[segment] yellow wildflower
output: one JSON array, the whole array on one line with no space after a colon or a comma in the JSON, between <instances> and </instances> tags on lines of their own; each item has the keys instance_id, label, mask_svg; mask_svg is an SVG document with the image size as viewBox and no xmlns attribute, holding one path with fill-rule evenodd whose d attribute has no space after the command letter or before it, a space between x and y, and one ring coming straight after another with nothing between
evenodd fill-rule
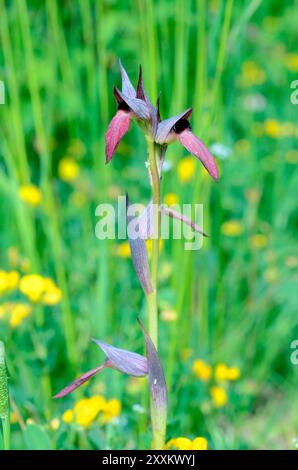
<instances>
[{"instance_id":1,"label":"yellow wildflower","mask_svg":"<svg viewBox=\"0 0 298 470\"><path fill-rule=\"evenodd\" d=\"M45 292L42 298L42 304L50 306L58 304L61 300L62 296L62 291L58 287L54 287L52 290L48 291Z\"/></svg>"},{"instance_id":2,"label":"yellow wildflower","mask_svg":"<svg viewBox=\"0 0 298 470\"><path fill-rule=\"evenodd\" d=\"M253 248L260 249L266 247L268 244L268 239L267 235L263 234L256 234L251 237L251 243Z\"/></svg>"},{"instance_id":3,"label":"yellow wildflower","mask_svg":"<svg viewBox=\"0 0 298 470\"><path fill-rule=\"evenodd\" d=\"M165 203L167 206L171 206L175 205L179 203L179 198L177 194L173 193L167 193L164 198Z\"/></svg>"},{"instance_id":4,"label":"yellow wildflower","mask_svg":"<svg viewBox=\"0 0 298 470\"><path fill-rule=\"evenodd\" d=\"M183 437L177 437L179 438L174 438L169 441L166 445L165 448L168 449L174 449L172 448L179 450L192 450L192 442L190 439Z\"/></svg>"},{"instance_id":5,"label":"yellow wildflower","mask_svg":"<svg viewBox=\"0 0 298 470\"><path fill-rule=\"evenodd\" d=\"M69 409L65 411L62 416L62 420L67 424L69 424L73 421L74 417L74 411L70 409Z\"/></svg>"},{"instance_id":6,"label":"yellow wildflower","mask_svg":"<svg viewBox=\"0 0 298 470\"><path fill-rule=\"evenodd\" d=\"M298 72L298 54L296 53L290 53L286 54L284 62L286 68L292 72Z\"/></svg>"},{"instance_id":7,"label":"yellow wildflower","mask_svg":"<svg viewBox=\"0 0 298 470\"><path fill-rule=\"evenodd\" d=\"M19 288L21 292L25 295L33 302L35 302L39 300L44 290L44 281L42 277L42 276L35 274L30 274L23 276L20 281Z\"/></svg>"},{"instance_id":8,"label":"yellow wildflower","mask_svg":"<svg viewBox=\"0 0 298 470\"><path fill-rule=\"evenodd\" d=\"M208 444L207 440L203 437L198 437L194 439L192 445L192 450L207 450L208 448Z\"/></svg>"},{"instance_id":9,"label":"yellow wildflower","mask_svg":"<svg viewBox=\"0 0 298 470\"><path fill-rule=\"evenodd\" d=\"M107 402L106 401L106 406L104 410L103 418L103 422L107 423L108 422L112 421L121 414L121 404L119 400L115 399L112 399Z\"/></svg>"},{"instance_id":10,"label":"yellow wildflower","mask_svg":"<svg viewBox=\"0 0 298 470\"><path fill-rule=\"evenodd\" d=\"M61 301L62 296L62 292L51 279L45 277L44 282L44 291L42 297L42 303L46 305L55 305Z\"/></svg>"},{"instance_id":11,"label":"yellow wildflower","mask_svg":"<svg viewBox=\"0 0 298 470\"><path fill-rule=\"evenodd\" d=\"M12 306L10 313L10 318L9 322L12 327L14 328L20 325L24 319L28 317L30 314L32 310L31 306L26 304L18 303Z\"/></svg>"},{"instance_id":12,"label":"yellow wildflower","mask_svg":"<svg viewBox=\"0 0 298 470\"><path fill-rule=\"evenodd\" d=\"M22 277L19 286L21 292L25 295L33 302L40 302L46 305L54 305L60 302L62 295L61 291L51 279L47 278L43 278L42 276L35 274L29 274Z\"/></svg>"},{"instance_id":13,"label":"yellow wildflower","mask_svg":"<svg viewBox=\"0 0 298 470\"><path fill-rule=\"evenodd\" d=\"M76 422L77 424L85 428L89 427L95 419L96 418L98 413L97 409L91 406L89 406L89 401L88 399L84 399L79 402L78 403L75 407L74 412L75 410Z\"/></svg>"},{"instance_id":14,"label":"yellow wildflower","mask_svg":"<svg viewBox=\"0 0 298 470\"><path fill-rule=\"evenodd\" d=\"M36 207L40 205L42 197L41 192L37 186L30 184L26 185L24 185L19 188L19 195L21 200L25 203L29 205L29 206Z\"/></svg>"},{"instance_id":15,"label":"yellow wildflower","mask_svg":"<svg viewBox=\"0 0 298 470\"><path fill-rule=\"evenodd\" d=\"M60 160L58 167L58 174L61 180L70 183L76 180L79 174L79 166L78 164L73 158L69 157L65 157Z\"/></svg>"},{"instance_id":16,"label":"yellow wildflower","mask_svg":"<svg viewBox=\"0 0 298 470\"><path fill-rule=\"evenodd\" d=\"M227 378L227 373L228 369L227 365L223 363L220 363L216 365L215 372L215 379L218 381L225 381Z\"/></svg>"},{"instance_id":17,"label":"yellow wildflower","mask_svg":"<svg viewBox=\"0 0 298 470\"><path fill-rule=\"evenodd\" d=\"M229 368L228 367L227 374L227 380L234 381L239 379L240 375L240 371L238 367L234 366Z\"/></svg>"},{"instance_id":18,"label":"yellow wildflower","mask_svg":"<svg viewBox=\"0 0 298 470\"><path fill-rule=\"evenodd\" d=\"M192 441L191 439L183 437L180 437L176 438L171 438L165 446L165 449L187 450L207 450L208 446L207 440L206 439L202 437L198 437L196 438Z\"/></svg>"},{"instance_id":19,"label":"yellow wildflower","mask_svg":"<svg viewBox=\"0 0 298 470\"><path fill-rule=\"evenodd\" d=\"M7 273L7 282L8 290L12 290L16 288L18 284L20 276L19 273L15 271L12 271Z\"/></svg>"},{"instance_id":20,"label":"yellow wildflower","mask_svg":"<svg viewBox=\"0 0 298 470\"><path fill-rule=\"evenodd\" d=\"M0 273L0 295L10 291L16 288L18 284L19 280L19 273L16 271L8 271L1 270Z\"/></svg>"},{"instance_id":21,"label":"yellow wildflower","mask_svg":"<svg viewBox=\"0 0 298 470\"><path fill-rule=\"evenodd\" d=\"M203 381L208 381L210 378L212 373L212 369L210 365L206 363L202 360L201 359L197 359L193 362L192 369L193 371L198 378Z\"/></svg>"},{"instance_id":22,"label":"yellow wildflower","mask_svg":"<svg viewBox=\"0 0 298 470\"><path fill-rule=\"evenodd\" d=\"M104 397L100 395L94 395L89 399L91 406L95 407L98 411L98 412L103 411L105 411L107 407L107 403Z\"/></svg>"},{"instance_id":23,"label":"yellow wildflower","mask_svg":"<svg viewBox=\"0 0 298 470\"><path fill-rule=\"evenodd\" d=\"M264 128L265 132L269 137L274 138L278 138L281 134L281 127L278 121L274 119L267 119L264 124Z\"/></svg>"},{"instance_id":24,"label":"yellow wildflower","mask_svg":"<svg viewBox=\"0 0 298 470\"><path fill-rule=\"evenodd\" d=\"M226 391L223 387L217 386L213 386L212 388L211 386L210 392L212 400L215 406L218 408L225 406L228 400L228 399Z\"/></svg>"},{"instance_id":25,"label":"yellow wildflower","mask_svg":"<svg viewBox=\"0 0 298 470\"><path fill-rule=\"evenodd\" d=\"M232 237L236 237L242 234L244 229L243 224L240 220L231 220L223 223L221 227L221 232L226 236Z\"/></svg>"},{"instance_id":26,"label":"yellow wildflower","mask_svg":"<svg viewBox=\"0 0 298 470\"><path fill-rule=\"evenodd\" d=\"M99 412L104 412L105 414L108 407L108 404L103 397L99 396L94 396L90 398L84 398L80 400L75 404L74 408L75 420L77 424L85 428L89 427L96 418ZM112 408L113 404L111 404L109 412L111 413L114 412Z\"/></svg>"},{"instance_id":27,"label":"yellow wildflower","mask_svg":"<svg viewBox=\"0 0 298 470\"><path fill-rule=\"evenodd\" d=\"M119 257L124 258L129 258L131 255L130 250L130 246L128 241L124 241L126 242L123 242L117 246L117 253Z\"/></svg>"},{"instance_id":28,"label":"yellow wildflower","mask_svg":"<svg viewBox=\"0 0 298 470\"><path fill-rule=\"evenodd\" d=\"M222 363L218 363L215 369L215 380L219 381L233 381L239 379L240 375L240 371L238 367L234 366L229 368L226 364Z\"/></svg>"},{"instance_id":29,"label":"yellow wildflower","mask_svg":"<svg viewBox=\"0 0 298 470\"><path fill-rule=\"evenodd\" d=\"M178 176L179 180L183 183L189 182L193 177L195 173L196 164L195 159L191 156L187 157L186 157L179 161L177 170L178 172Z\"/></svg>"},{"instance_id":30,"label":"yellow wildflower","mask_svg":"<svg viewBox=\"0 0 298 470\"><path fill-rule=\"evenodd\" d=\"M60 420L57 418L55 418L50 421L50 426L51 430L55 431L55 430L59 429L60 425Z\"/></svg>"}]
</instances>

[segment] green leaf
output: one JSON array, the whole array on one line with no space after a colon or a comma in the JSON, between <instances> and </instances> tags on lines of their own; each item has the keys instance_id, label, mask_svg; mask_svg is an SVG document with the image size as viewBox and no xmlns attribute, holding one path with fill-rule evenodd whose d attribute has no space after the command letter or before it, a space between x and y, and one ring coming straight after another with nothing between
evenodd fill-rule
<instances>
[{"instance_id":1,"label":"green leaf","mask_svg":"<svg viewBox=\"0 0 298 470\"><path fill-rule=\"evenodd\" d=\"M36 424L30 424L26 426L24 432L24 437L25 445L28 450L48 450L52 449L51 441L49 436L47 432L40 426Z\"/></svg>"}]
</instances>

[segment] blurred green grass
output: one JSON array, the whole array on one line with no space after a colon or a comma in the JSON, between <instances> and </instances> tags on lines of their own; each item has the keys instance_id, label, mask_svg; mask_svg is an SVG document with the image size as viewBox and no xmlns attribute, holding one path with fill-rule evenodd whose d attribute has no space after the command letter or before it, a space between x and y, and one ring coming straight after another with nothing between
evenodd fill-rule
<instances>
[{"instance_id":1,"label":"blurred green grass","mask_svg":"<svg viewBox=\"0 0 298 470\"><path fill-rule=\"evenodd\" d=\"M143 67L144 80L153 101L161 94L161 112L164 117L193 105L192 127L218 158L221 175L217 186L208 181L198 164L187 183L178 178L178 165L187 154L175 143L169 149L170 168L163 177L163 196L174 192L181 202L204 203L204 230L210 235L200 252L184 252L183 241L167 240L162 248L160 276L160 352L170 387L168 439L180 435L188 437L205 436L213 449L292 448L297 434L297 369L290 361L290 343L298 337L296 281L298 260L295 239L297 227L296 191L297 185L297 109L290 101L290 83L297 78L297 9L291 1L244 2L191 0L65 1L0 1L0 78L6 86L6 104L1 106L0 152L1 232L0 270L35 273L53 279L62 292L62 300L55 306L34 305L31 315L13 328L6 314L0 317L0 337L6 344L12 401L12 448L138 448L150 445L142 386L109 370L67 400L53 402L52 395L79 373L97 365L103 357L89 340L92 336L125 348L142 352L143 344L135 317L144 317L144 301L129 259L117 255L121 241L98 241L95 236L95 207L102 202L116 202L116 196L127 191L134 202L146 202L151 193L145 167L145 143L134 126L122 143L111 165L104 166L104 133L115 108L111 87L120 81L118 63L120 57L134 82L141 62ZM96 422L86 430L61 420L62 413L82 397L98 393L121 400L122 411L117 421L106 424ZM240 367L240 379L228 385L228 403L216 409L210 397L209 383L201 382L192 370L192 362L198 357L215 367L219 362ZM42 190L42 203L33 209L19 199L19 188L31 182ZM67 182L58 163L67 156L79 166L79 177ZM1 296L1 304L25 301L18 288ZM60 420L57 430L52 423L54 417Z\"/></svg>"}]
</instances>

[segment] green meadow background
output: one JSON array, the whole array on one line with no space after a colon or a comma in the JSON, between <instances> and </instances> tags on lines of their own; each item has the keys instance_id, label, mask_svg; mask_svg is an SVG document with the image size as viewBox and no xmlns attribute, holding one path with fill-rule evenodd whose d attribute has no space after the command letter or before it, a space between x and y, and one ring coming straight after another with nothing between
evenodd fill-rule
<instances>
[{"instance_id":1,"label":"green meadow background","mask_svg":"<svg viewBox=\"0 0 298 470\"><path fill-rule=\"evenodd\" d=\"M298 1L112 0L0 0L0 79L5 85L5 104L0 106L0 243L0 339L5 342L11 401L11 445L13 449L108 449L149 448L151 439L145 383L108 369L68 397L56 401L51 397L79 374L100 364L105 356L89 339L94 337L125 349L144 353L144 343L136 318L147 319L144 299L123 240L97 240L95 206L106 201L116 205L118 196L128 192L131 201L146 203L151 196L146 167L146 145L142 133L133 123L110 165L105 165L104 134L116 108L112 91L114 83L120 87L119 57L135 84L142 63L145 87L154 102L160 92L162 118L193 106L192 130L211 148L221 170L218 185L211 180L196 159L192 173L183 179L183 163L189 162L187 152L176 142L169 147L162 183L162 199L204 204L204 229L209 235L200 251L184 251L184 240L166 240L162 245L159 274L160 355L169 386L169 413L167 438L205 436L211 449L295 449L298 432L297 366L291 363L291 342L298 338L297 309L297 217L298 107L291 103L291 82L298 79ZM118 400L121 409L112 420L96 416L84 427L63 413L84 398L96 395ZM48 306L25 295L19 287L22 278L30 273L54 280L62 299ZM218 381L214 372L221 363L239 368L240 378L232 381ZM33 207L20 196L20 189L30 183L40 189L42 199ZM198 358L212 368L212 375L204 381L193 365ZM11 309L19 304L29 305L31 314L11 320ZM6 289L6 274L15 271L20 280ZM214 386L226 395L222 403L214 395Z\"/></svg>"}]
</instances>

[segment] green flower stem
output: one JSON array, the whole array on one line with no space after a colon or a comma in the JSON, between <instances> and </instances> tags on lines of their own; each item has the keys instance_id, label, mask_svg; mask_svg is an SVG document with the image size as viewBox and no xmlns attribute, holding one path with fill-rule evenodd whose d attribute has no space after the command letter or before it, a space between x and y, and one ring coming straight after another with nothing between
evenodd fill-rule
<instances>
[{"instance_id":1,"label":"green flower stem","mask_svg":"<svg viewBox=\"0 0 298 470\"><path fill-rule=\"evenodd\" d=\"M158 151L158 146L152 141L148 141L149 166L152 188L152 198L154 207L153 216L154 236L152 242L151 278L153 288L153 292L147 296L148 312L148 327L149 335L155 346L158 350L158 319L157 296L158 272L159 248L160 226L160 214L159 210L160 202L160 183L157 163Z\"/></svg>"},{"instance_id":2,"label":"green flower stem","mask_svg":"<svg viewBox=\"0 0 298 470\"><path fill-rule=\"evenodd\" d=\"M151 277L153 292L147 296L148 322L148 329L149 335L157 351L158 347L158 304L157 299L158 277L159 246L160 232L160 213L159 209L160 205L160 181L158 167L161 147L150 140L148 140L149 170L151 178L152 190L152 198L154 206L153 218L154 235L152 241ZM165 442L165 427L162 422L159 422L159 417L155 415L157 412L155 404L151 397L150 407L151 419L153 436L152 443L152 448L156 450L164 448Z\"/></svg>"},{"instance_id":3,"label":"green flower stem","mask_svg":"<svg viewBox=\"0 0 298 470\"><path fill-rule=\"evenodd\" d=\"M10 419L9 400L8 381L6 365L5 360L5 350L4 343L0 340L0 417L2 422L3 438L4 450L10 450Z\"/></svg>"}]
</instances>

